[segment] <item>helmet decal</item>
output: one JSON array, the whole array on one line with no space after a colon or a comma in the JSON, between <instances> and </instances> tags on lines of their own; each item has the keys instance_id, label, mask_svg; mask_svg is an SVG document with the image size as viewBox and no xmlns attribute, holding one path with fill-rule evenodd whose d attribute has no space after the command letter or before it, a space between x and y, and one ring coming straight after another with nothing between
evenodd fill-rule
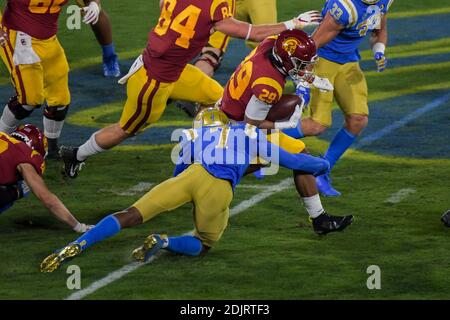
<instances>
[{"instance_id":1,"label":"helmet decal","mask_svg":"<svg viewBox=\"0 0 450 320\"><path fill-rule=\"evenodd\" d=\"M282 44L283 49L290 55L292 55L294 54L296 49L301 43L299 40L293 37L288 37L290 38L285 39Z\"/></svg>"}]
</instances>

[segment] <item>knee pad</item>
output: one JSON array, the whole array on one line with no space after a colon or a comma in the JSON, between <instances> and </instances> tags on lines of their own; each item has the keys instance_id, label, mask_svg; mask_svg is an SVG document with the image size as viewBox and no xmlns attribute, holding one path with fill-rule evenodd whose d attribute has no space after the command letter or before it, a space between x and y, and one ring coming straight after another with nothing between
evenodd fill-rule
<instances>
[{"instance_id":1,"label":"knee pad","mask_svg":"<svg viewBox=\"0 0 450 320\"><path fill-rule=\"evenodd\" d=\"M39 108L41 106L31 106L25 105L25 106L20 103L19 102L17 96L10 98L9 103L8 101L8 106L10 110L14 115L17 120L22 120L26 118L31 115L31 114L35 108Z\"/></svg>"},{"instance_id":2,"label":"knee pad","mask_svg":"<svg viewBox=\"0 0 450 320\"><path fill-rule=\"evenodd\" d=\"M220 55L218 55L213 51L208 49L203 52L202 52L200 56L197 60L196 62L199 61L203 61L207 63L212 66L215 72L220 66L223 59L223 53L220 53Z\"/></svg>"},{"instance_id":3,"label":"knee pad","mask_svg":"<svg viewBox=\"0 0 450 320\"><path fill-rule=\"evenodd\" d=\"M66 117L69 107L70 106L51 106L53 107L46 106L44 112L44 116L48 119L56 121L64 121Z\"/></svg>"}]
</instances>

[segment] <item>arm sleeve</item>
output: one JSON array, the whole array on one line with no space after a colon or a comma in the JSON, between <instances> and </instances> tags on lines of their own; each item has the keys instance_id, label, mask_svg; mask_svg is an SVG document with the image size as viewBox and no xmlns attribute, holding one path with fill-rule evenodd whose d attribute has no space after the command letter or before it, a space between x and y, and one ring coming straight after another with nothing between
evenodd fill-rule
<instances>
[{"instance_id":1,"label":"arm sleeve","mask_svg":"<svg viewBox=\"0 0 450 320\"><path fill-rule=\"evenodd\" d=\"M227 0L213 0L211 6L211 18L214 23L232 17L232 11Z\"/></svg>"},{"instance_id":2,"label":"arm sleeve","mask_svg":"<svg viewBox=\"0 0 450 320\"><path fill-rule=\"evenodd\" d=\"M264 102L260 100L254 95L253 95L248 103L245 111L245 115L249 118L255 120L261 121L265 119L266 119L268 113L271 107L271 105Z\"/></svg>"}]
</instances>

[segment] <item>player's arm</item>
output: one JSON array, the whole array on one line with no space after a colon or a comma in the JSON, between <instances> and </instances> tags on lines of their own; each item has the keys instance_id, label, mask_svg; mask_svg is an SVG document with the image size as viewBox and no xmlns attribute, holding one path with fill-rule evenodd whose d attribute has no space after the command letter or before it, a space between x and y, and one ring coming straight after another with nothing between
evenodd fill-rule
<instances>
[{"instance_id":1,"label":"player's arm","mask_svg":"<svg viewBox=\"0 0 450 320\"><path fill-rule=\"evenodd\" d=\"M380 72L384 70L386 66L387 62L385 55L385 51L387 43L388 38L387 25L387 15L382 15L380 29L375 29L371 32L370 41L371 46L377 66L377 71Z\"/></svg>"},{"instance_id":2,"label":"player's arm","mask_svg":"<svg viewBox=\"0 0 450 320\"><path fill-rule=\"evenodd\" d=\"M318 25L322 18L321 14L317 11L308 11L291 20L284 22L275 24L253 25L230 17L219 21L214 24L214 29L232 37L244 39L259 42L272 35L278 34L288 29L302 29L307 26L312 25Z\"/></svg>"},{"instance_id":3,"label":"player's arm","mask_svg":"<svg viewBox=\"0 0 450 320\"><path fill-rule=\"evenodd\" d=\"M18 165L17 169L34 194L42 203L46 208L54 214L56 218L68 225L75 231L80 232L86 231L86 225L79 223L78 221L70 212L65 206L60 199L49 190L41 176L37 173L36 169L30 164L26 163L23 163Z\"/></svg>"},{"instance_id":4,"label":"player's arm","mask_svg":"<svg viewBox=\"0 0 450 320\"><path fill-rule=\"evenodd\" d=\"M312 39L316 42L315 43L318 49L323 46L332 40L344 29L344 25L340 23L329 13L327 13L324 18L322 22L312 35Z\"/></svg>"},{"instance_id":5,"label":"player's arm","mask_svg":"<svg viewBox=\"0 0 450 320\"><path fill-rule=\"evenodd\" d=\"M288 152L274 144L268 141L267 140L266 145L267 151L266 149L264 153L260 151L259 156L265 160L269 162L279 164L279 165L288 169L301 171L307 173L317 176L323 174L328 170L330 165L328 161L322 158L313 156L306 153L301 153L293 154ZM261 139L263 133L259 133ZM262 138L266 140L266 137Z\"/></svg>"}]
</instances>

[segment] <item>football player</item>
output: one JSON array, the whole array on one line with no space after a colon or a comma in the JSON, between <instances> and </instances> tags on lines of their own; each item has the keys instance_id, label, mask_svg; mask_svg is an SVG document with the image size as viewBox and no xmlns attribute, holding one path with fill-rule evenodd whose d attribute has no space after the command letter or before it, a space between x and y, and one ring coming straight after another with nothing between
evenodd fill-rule
<instances>
[{"instance_id":1,"label":"football player","mask_svg":"<svg viewBox=\"0 0 450 320\"><path fill-rule=\"evenodd\" d=\"M448 227L450 227L450 210L447 211L442 215L441 220L444 224L445 225Z\"/></svg>"},{"instance_id":2,"label":"football player","mask_svg":"<svg viewBox=\"0 0 450 320\"><path fill-rule=\"evenodd\" d=\"M113 42L112 33L112 29L111 24L109 18L107 14L102 7L97 22L90 25L102 49L103 53L102 57L103 61L102 65L103 73L104 77L119 77L121 74L119 61L118 56L115 51L115 47ZM89 0L77 0L78 4L82 7L89 6Z\"/></svg>"},{"instance_id":3,"label":"football player","mask_svg":"<svg viewBox=\"0 0 450 320\"><path fill-rule=\"evenodd\" d=\"M316 47L313 40L304 32L300 30L287 30L276 36L270 37L265 40L245 58L233 74L225 87L224 94L218 106L229 118L235 121L243 121L263 129L287 130L297 127L301 116L301 110L297 109L290 118L284 121L273 122L266 119L271 107L280 100L287 78L307 87L312 83L325 89L332 90L323 85L329 84L328 80L315 77L311 70L317 60ZM331 221L335 218L326 214L322 206L316 185L314 176L302 172L294 171L294 180L298 191L301 196L306 208L312 219L320 219ZM282 132L273 134L278 141L279 146L288 152L295 154L305 152L305 145L302 141L292 138ZM307 98L306 91L302 104L302 108L307 105ZM272 140L272 133L267 137Z\"/></svg>"},{"instance_id":4,"label":"football player","mask_svg":"<svg viewBox=\"0 0 450 320\"><path fill-rule=\"evenodd\" d=\"M215 104L222 95L223 89L219 83L207 76L197 68L187 63L199 54L208 41L212 29L219 31L234 37L260 41L269 35L277 34L287 29L300 29L311 23L297 18L281 23L269 25L254 25L234 19L227 0L165 0L160 2L161 12L158 23L149 34L147 47L131 67L129 73L118 82L127 84L127 99L119 122L94 133L80 148L62 147L60 153L64 161L65 174L69 177L75 178L86 159L90 156L107 150L119 144L124 140L137 134L159 120L165 110L168 99L194 101L206 106Z\"/></svg>"},{"instance_id":5,"label":"football player","mask_svg":"<svg viewBox=\"0 0 450 320\"><path fill-rule=\"evenodd\" d=\"M259 157L287 168L317 175L329 169L327 161L304 153L292 154L285 151L272 144L267 140L264 132L249 124L230 125L230 121L223 112L215 108L209 108L200 112L194 121L194 129L184 130L180 144L181 151L174 173L174 177L163 182L152 189L129 208L108 216L103 219L92 229L71 243L44 259L40 267L42 272L51 272L57 269L64 260L74 257L93 245L120 232L124 228L128 228L147 222L161 213L173 210L189 202L193 202L195 231L193 235L170 237L164 234L153 234L147 237L142 245L133 251L132 256L139 261L146 261L162 248L182 255L195 256L207 252L221 237L228 223L229 209L235 187L239 183L254 159ZM319 221L313 222L314 230L320 234L342 230L349 225L347 216L332 224L324 224Z\"/></svg>"},{"instance_id":6,"label":"football player","mask_svg":"<svg viewBox=\"0 0 450 320\"><path fill-rule=\"evenodd\" d=\"M330 163L332 168L366 126L368 122L368 91L365 77L359 66L360 56L358 50L358 46L366 35L370 34L370 42L378 72L382 72L386 66L385 50L387 42L387 13L394 0L330 0L325 3L323 11L324 20L312 36L318 48L319 61L315 67L315 73L320 76L329 79L334 86L334 92L322 92L314 88L311 93L311 112L310 117L303 120L294 136L298 138L305 136L313 136L322 134L332 124L332 105L334 97L345 117L345 124L336 134L324 156ZM318 187L321 193L326 196L339 196L340 192L333 188L329 173L317 178Z\"/></svg>"},{"instance_id":7,"label":"football player","mask_svg":"<svg viewBox=\"0 0 450 320\"><path fill-rule=\"evenodd\" d=\"M3 110L0 120L0 131L8 133L12 132L22 120L28 117L34 110L43 106L44 110L44 134L48 138L49 148L49 157L57 157L58 152L57 141L60 136L65 118L70 104L70 94L68 84L68 77L69 67L64 51L56 37L58 18L62 9L68 0L55 1L51 0L7 0L5 9L0 21L2 31L3 45L0 49L0 55L10 73L16 93L9 101ZM85 15L83 21L88 24L95 24L100 16L99 0L90 0L87 7L82 8Z\"/></svg>"},{"instance_id":8,"label":"football player","mask_svg":"<svg viewBox=\"0 0 450 320\"><path fill-rule=\"evenodd\" d=\"M19 127L9 135L0 131L0 214L9 208L18 200L24 197L29 193L30 189L46 208L54 214L56 218L71 227L74 231L82 233L88 230L91 227L78 222L56 195L50 192L41 176L43 175L45 168L45 158L47 151L47 141L45 136L35 126L26 124Z\"/></svg>"}]
</instances>

